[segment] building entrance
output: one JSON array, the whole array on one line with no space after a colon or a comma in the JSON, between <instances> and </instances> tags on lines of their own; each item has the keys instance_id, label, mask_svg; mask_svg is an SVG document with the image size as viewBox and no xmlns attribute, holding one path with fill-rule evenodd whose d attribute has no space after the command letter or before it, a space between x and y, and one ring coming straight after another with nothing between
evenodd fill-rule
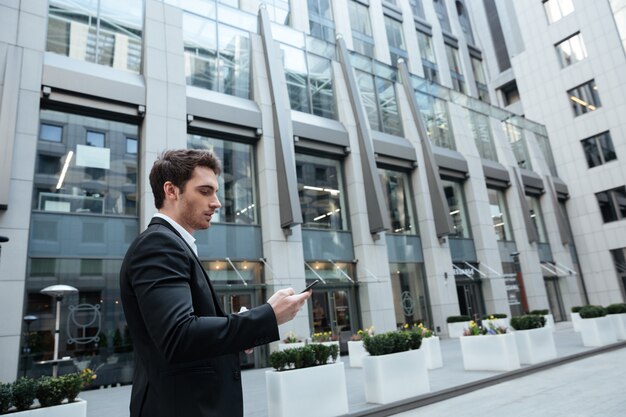
<instances>
[{"instance_id":1,"label":"building entrance","mask_svg":"<svg viewBox=\"0 0 626 417\"><path fill-rule=\"evenodd\" d=\"M327 332L331 332L340 342L341 352L347 352L347 341L349 341L352 334L357 331L358 322L354 299L354 291L352 287L344 288L326 288L322 285L317 285L314 290L311 299L312 323L311 329L314 333Z\"/></svg>"}]
</instances>

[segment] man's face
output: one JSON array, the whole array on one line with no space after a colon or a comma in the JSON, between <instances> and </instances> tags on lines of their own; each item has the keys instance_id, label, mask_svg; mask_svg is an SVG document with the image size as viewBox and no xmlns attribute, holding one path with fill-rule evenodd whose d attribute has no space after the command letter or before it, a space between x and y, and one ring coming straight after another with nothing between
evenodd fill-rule
<instances>
[{"instance_id":1,"label":"man's face","mask_svg":"<svg viewBox=\"0 0 626 417\"><path fill-rule=\"evenodd\" d=\"M196 167L193 172L192 176L185 186L183 192L179 192L176 206L177 222L184 228L191 233L197 230L201 230L209 228L211 219L215 211L222 206L217 196L218 186L218 182L217 177L213 170L206 167Z\"/></svg>"}]
</instances>

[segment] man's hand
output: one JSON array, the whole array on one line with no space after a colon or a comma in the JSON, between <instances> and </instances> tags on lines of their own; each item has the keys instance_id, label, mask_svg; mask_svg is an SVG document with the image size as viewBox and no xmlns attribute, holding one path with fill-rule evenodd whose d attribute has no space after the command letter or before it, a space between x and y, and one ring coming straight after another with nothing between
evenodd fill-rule
<instances>
[{"instance_id":1,"label":"man's hand","mask_svg":"<svg viewBox=\"0 0 626 417\"><path fill-rule=\"evenodd\" d=\"M306 301L312 294L311 290L296 295L292 288L287 289L281 289L271 296L267 303L273 308L276 318L278 326L279 325L283 324L293 319L302 307Z\"/></svg>"}]
</instances>

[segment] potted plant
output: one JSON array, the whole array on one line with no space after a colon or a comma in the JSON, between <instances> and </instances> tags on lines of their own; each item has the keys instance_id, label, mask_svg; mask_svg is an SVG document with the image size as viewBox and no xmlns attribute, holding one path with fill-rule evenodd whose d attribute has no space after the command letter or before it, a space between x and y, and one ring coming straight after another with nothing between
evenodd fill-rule
<instances>
[{"instance_id":1,"label":"potted plant","mask_svg":"<svg viewBox=\"0 0 626 417\"><path fill-rule=\"evenodd\" d=\"M384 404L430 392L430 387L423 350L421 348L421 337L418 332L397 330L371 336L364 337L364 347L370 355L363 358L364 379L366 402Z\"/></svg>"},{"instance_id":2,"label":"potted plant","mask_svg":"<svg viewBox=\"0 0 626 417\"><path fill-rule=\"evenodd\" d=\"M336 416L348 413L348 402L344 367L342 363L335 362L339 352L338 346L334 345L311 344L302 347L273 352L269 358L269 364L275 369L266 371L266 377L268 408L269 417L297 416L301 417Z\"/></svg>"},{"instance_id":3,"label":"potted plant","mask_svg":"<svg viewBox=\"0 0 626 417\"><path fill-rule=\"evenodd\" d=\"M305 346L305 342L292 331L289 331L286 336L285 339L281 340L278 345L278 349L281 350L297 348Z\"/></svg>"},{"instance_id":4,"label":"potted plant","mask_svg":"<svg viewBox=\"0 0 626 417\"><path fill-rule=\"evenodd\" d=\"M433 330L426 327L421 323L412 325L411 330L417 332L420 334L422 342L420 349L423 349L426 362L427 369L434 369L443 367L440 343L439 338ZM406 324L404 329L408 329L408 324Z\"/></svg>"},{"instance_id":5,"label":"potted plant","mask_svg":"<svg viewBox=\"0 0 626 417\"><path fill-rule=\"evenodd\" d=\"M522 315L524 316L513 317L510 322L512 328L516 330L514 334L520 361L520 363L527 364L534 364L548 360L555 359L557 355L553 332L549 328L545 327L546 321L544 317L539 315Z\"/></svg>"},{"instance_id":6,"label":"potted plant","mask_svg":"<svg viewBox=\"0 0 626 417\"><path fill-rule=\"evenodd\" d=\"M348 342L349 361L351 367L362 367L362 358L367 355L367 351L365 349L363 345L363 338L365 335L372 336L374 335L374 328L375 327L371 326L365 329L359 329L357 333L353 334Z\"/></svg>"},{"instance_id":7,"label":"potted plant","mask_svg":"<svg viewBox=\"0 0 626 417\"><path fill-rule=\"evenodd\" d=\"M311 336L311 343L314 344L318 343L323 344L329 346L336 345L339 351L340 347L339 342L339 337L329 330L328 332L323 332L313 333ZM339 354L337 357L337 361L341 361Z\"/></svg>"},{"instance_id":8,"label":"potted plant","mask_svg":"<svg viewBox=\"0 0 626 417\"><path fill-rule=\"evenodd\" d=\"M482 321L482 326L489 328L492 322L494 326L499 327L510 328L509 320L507 314L501 313L493 313L495 314L490 314L483 316Z\"/></svg>"},{"instance_id":9,"label":"potted plant","mask_svg":"<svg viewBox=\"0 0 626 417\"><path fill-rule=\"evenodd\" d=\"M533 315L539 315L544 316L545 320L546 318L546 323L545 327L546 327L550 328L553 332L555 330L554 319L552 314L550 314L548 309L536 309L528 312L528 314Z\"/></svg>"},{"instance_id":10,"label":"potted plant","mask_svg":"<svg viewBox=\"0 0 626 417\"><path fill-rule=\"evenodd\" d=\"M573 327L574 331L578 332L580 329L579 327L581 318L579 312L581 308L582 310L582 306L575 306L571 308L571 312L570 314Z\"/></svg>"},{"instance_id":11,"label":"potted plant","mask_svg":"<svg viewBox=\"0 0 626 417\"><path fill-rule=\"evenodd\" d=\"M612 322L615 332L616 338L620 340L626 340L626 303L617 303L606 306L607 315Z\"/></svg>"},{"instance_id":12,"label":"potted plant","mask_svg":"<svg viewBox=\"0 0 626 417\"><path fill-rule=\"evenodd\" d=\"M86 368L83 372L55 377L45 376L36 380L25 377L20 378L12 384L0 384L0 414L10 412L12 416L21 417L86 417L86 402L76 398L80 391L95 378L95 374ZM32 406L36 398L39 402L39 406ZM7 403L6 399L7 390L11 391Z\"/></svg>"},{"instance_id":13,"label":"potted plant","mask_svg":"<svg viewBox=\"0 0 626 417\"><path fill-rule=\"evenodd\" d=\"M579 313L582 320L579 325L581 337L583 342L583 346L590 347L598 347L617 342L617 338L615 332L612 321L607 315L607 309L601 306L589 305L580 309Z\"/></svg>"},{"instance_id":14,"label":"potted plant","mask_svg":"<svg viewBox=\"0 0 626 417\"><path fill-rule=\"evenodd\" d=\"M448 330L448 336L451 338L457 338L462 336L464 331L469 328L471 318L466 315L461 315L457 316L450 316L446 319Z\"/></svg>"},{"instance_id":15,"label":"potted plant","mask_svg":"<svg viewBox=\"0 0 626 417\"><path fill-rule=\"evenodd\" d=\"M514 333L507 332L507 328L497 327L492 324L489 328L479 326L473 321L471 321L469 327L460 338L461 349L464 367L465 370L495 371L508 371L521 368Z\"/></svg>"}]
</instances>

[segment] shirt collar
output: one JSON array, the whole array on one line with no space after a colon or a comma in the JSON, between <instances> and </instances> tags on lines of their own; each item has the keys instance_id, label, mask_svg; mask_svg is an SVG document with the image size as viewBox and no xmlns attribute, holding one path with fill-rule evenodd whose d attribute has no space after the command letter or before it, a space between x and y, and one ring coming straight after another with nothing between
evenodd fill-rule
<instances>
[{"instance_id":1,"label":"shirt collar","mask_svg":"<svg viewBox=\"0 0 626 417\"><path fill-rule=\"evenodd\" d=\"M185 229L170 217L162 213L155 213L153 217L156 217L164 219L174 227L176 231L178 231L183 238L193 250L197 257L198 253L197 247L195 243L196 239Z\"/></svg>"}]
</instances>

